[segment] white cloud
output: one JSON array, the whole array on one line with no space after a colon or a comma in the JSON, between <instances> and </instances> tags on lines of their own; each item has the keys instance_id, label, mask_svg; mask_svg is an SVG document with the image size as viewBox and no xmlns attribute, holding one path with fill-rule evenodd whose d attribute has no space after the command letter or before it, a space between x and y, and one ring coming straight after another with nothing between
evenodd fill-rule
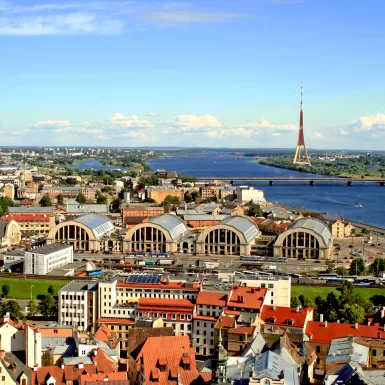
<instances>
[{"instance_id":1,"label":"white cloud","mask_svg":"<svg viewBox=\"0 0 385 385\"><path fill-rule=\"evenodd\" d=\"M324 138L324 134L321 132L316 132L318 131L312 132L314 131L309 131L309 139L313 140L317 140L322 139Z\"/></svg>"},{"instance_id":2,"label":"white cloud","mask_svg":"<svg viewBox=\"0 0 385 385\"><path fill-rule=\"evenodd\" d=\"M27 5L20 5L13 2L0 3L0 35L19 36L60 35L103 34L117 34L122 32L124 28L124 22L122 15L133 11L128 5L132 3L125 1L117 2L97 1L88 3L67 3L63 2L53 3L39 3Z\"/></svg>"},{"instance_id":3,"label":"white cloud","mask_svg":"<svg viewBox=\"0 0 385 385\"><path fill-rule=\"evenodd\" d=\"M385 114L379 114L375 115L367 116L362 116L349 123L348 128L352 131L357 133L360 132L374 132L372 133L381 132L385 132Z\"/></svg>"},{"instance_id":4,"label":"white cloud","mask_svg":"<svg viewBox=\"0 0 385 385\"><path fill-rule=\"evenodd\" d=\"M259 134L263 133L268 134L280 133L296 131L299 130L297 126L293 124L274 124L263 118L259 120L252 122L248 122L238 127L250 131L249 135L252 133ZM278 135L273 135L276 136Z\"/></svg>"},{"instance_id":5,"label":"white cloud","mask_svg":"<svg viewBox=\"0 0 385 385\"><path fill-rule=\"evenodd\" d=\"M149 112L145 115L150 116L156 116L156 113L154 112Z\"/></svg>"},{"instance_id":6,"label":"white cloud","mask_svg":"<svg viewBox=\"0 0 385 385\"><path fill-rule=\"evenodd\" d=\"M141 119L136 115L126 116L120 113L116 113L109 118L108 119L108 123L114 128L123 129L142 128L142 129L154 127L154 123L151 122L147 120Z\"/></svg>"},{"instance_id":7,"label":"white cloud","mask_svg":"<svg viewBox=\"0 0 385 385\"><path fill-rule=\"evenodd\" d=\"M69 127L71 126L69 121L65 120L46 120L44 121L40 121L36 122L33 126L33 128L42 129L56 129L64 127Z\"/></svg>"},{"instance_id":8,"label":"white cloud","mask_svg":"<svg viewBox=\"0 0 385 385\"><path fill-rule=\"evenodd\" d=\"M214 128L221 128L222 125L215 116L208 114L204 115L179 115L175 117L170 121L168 123L179 131L184 132L197 132L210 131Z\"/></svg>"},{"instance_id":9,"label":"white cloud","mask_svg":"<svg viewBox=\"0 0 385 385\"><path fill-rule=\"evenodd\" d=\"M164 24L189 24L204 23L223 22L234 19L242 18L246 17L246 15L234 12L207 12L187 10L174 10L159 10L147 12L145 15L145 17L153 21L158 22Z\"/></svg>"}]
</instances>

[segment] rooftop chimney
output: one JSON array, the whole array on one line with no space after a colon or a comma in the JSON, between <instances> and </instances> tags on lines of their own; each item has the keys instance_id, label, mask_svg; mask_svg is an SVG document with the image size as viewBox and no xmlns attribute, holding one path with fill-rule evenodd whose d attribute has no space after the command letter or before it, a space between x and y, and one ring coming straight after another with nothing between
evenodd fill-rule
<instances>
[{"instance_id":1,"label":"rooftop chimney","mask_svg":"<svg viewBox=\"0 0 385 385\"><path fill-rule=\"evenodd\" d=\"M340 323L340 320L337 320L337 323Z\"/></svg>"},{"instance_id":2,"label":"rooftop chimney","mask_svg":"<svg viewBox=\"0 0 385 385\"><path fill-rule=\"evenodd\" d=\"M372 325L371 324L371 321L368 321L368 326Z\"/></svg>"},{"instance_id":3,"label":"rooftop chimney","mask_svg":"<svg viewBox=\"0 0 385 385\"><path fill-rule=\"evenodd\" d=\"M276 308L276 305L273 305L273 309L275 312Z\"/></svg>"},{"instance_id":4,"label":"rooftop chimney","mask_svg":"<svg viewBox=\"0 0 385 385\"><path fill-rule=\"evenodd\" d=\"M85 368L84 367L84 366L83 362L79 362L78 364L78 368L81 369Z\"/></svg>"},{"instance_id":5,"label":"rooftop chimney","mask_svg":"<svg viewBox=\"0 0 385 385\"><path fill-rule=\"evenodd\" d=\"M61 369L64 369L65 367L64 363L61 364Z\"/></svg>"},{"instance_id":6,"label":"rooftop chimney","mask_svg":"<svg viewBox=\"0 0 385 385\"><path fill-rule=\"evenodd\" d=\"M384 318L385 314L385 310L383 307L381 310L380 316L381 314L381 318Z\"/></svg>"},{"instance_id":7,"label":"rooftop chimney","mask_svg":"<svg viewBox=\"0 0 385 385\"><path fill-rule=\"evenodd\" d=\"M323 322L324 320L324 315L322 314L320 314L320 322Z\"/></svg>"},{"instance_id":8,"label":"rooftop chimney","mask_svg":"<svg viewBox=\"0 0 385 385\"><path fill-rule=\"evenodd\" d=\"M327 325L328 321L326 321L324 322L325 328L327 328Z\"/></svg>"},{"instance_id":9,"label":"rooftop chimney","mask_svg":"<svg viewBox=\"0 0 385 385\"><path fill-rule=\"evenodd\" d=\"M296 307L296 312L299 313L299 307Z\"/></svg>"},{"instance_id":10,"label":"rooftop chimney","mask_svg":"<svg viewBox=\"0 0 385 385\"><path fill-rule=\"evenodd\" d=\"M358 323L355 323L355 328L358 329Z\"/></svg>"}]
</instances>

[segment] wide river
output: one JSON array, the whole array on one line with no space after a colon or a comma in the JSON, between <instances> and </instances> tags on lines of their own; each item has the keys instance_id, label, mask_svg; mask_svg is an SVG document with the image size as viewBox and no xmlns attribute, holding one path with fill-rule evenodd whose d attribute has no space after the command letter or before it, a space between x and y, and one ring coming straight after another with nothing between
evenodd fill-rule
<instances>
[{"instance_id":1,"label":"wide river","mask_svg":"<svg viewBox=\"0 0 385 385\"><path fill-rule=\"evenodd\" d=\"M313 187L306 183L286 183L282 182L269 186L267 182L243 181L235 184L246 184L263 190L267 200L319 212L340 213L344 218L385 228L385 188L375 184L354 184L349 187L342 183L317 182ZM261 165L250 159L231 157L226 153L209 152L204 154L189 154L185 157L179 155L154 160L149 162L153 169L165 169L169 171L176 171L186 175L196 176L239 177L245 176L256 177L302 177L311 176L317 179L315 175Z\"/></svg>"}]
</instances>

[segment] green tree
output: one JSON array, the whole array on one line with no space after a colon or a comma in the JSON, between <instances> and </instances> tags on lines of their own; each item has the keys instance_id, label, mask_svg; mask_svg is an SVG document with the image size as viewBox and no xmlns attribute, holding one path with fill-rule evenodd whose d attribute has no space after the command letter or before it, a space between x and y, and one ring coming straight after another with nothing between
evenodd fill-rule
<instances>
[{"instance_id":1,"label":"green tree","mask_svg":"<svg viewBox=\"0 0 385 385\"><path fill-rule=\"evenodd\" d=\"M64 199L63 194L60 193L57 197L57 202L59 205L63 205L64 201Z\"/></svg>"},{"instance_id":2,"label":"green tree","mask_svg":"<svg viewBox=\"0 0 385 385\"><path fill-rule=\"evenodd\" d=\"M263 216L263 212L259 205L251 203L246 211L246 215L254 217L261 217Z\"/></svg>"},{"instance_id":3,"label":"green tree","mask_svg":"<svg viewBox=\"0 0 385 385\"><path fill-rule=\"evenodd\" d=\"M95 203L100 204L105 204L107 203L107 199L104 195L100 194L98 194L97 197L97 202Z\"/></svg>"},{"instance_id":4,"label":"green tree","mask_svg":"<svg viewBox=\"0 0 385 385\"><path fill-rule=\"evenodd\" d=\"M32 317L38 314L39 312L39 304L37 300L30 300L28 306L29 308L28 317Z\"/></svg>"},{"instance_id":5,"label":"green tree","mask_svg":"<svg viewBox=\"0 0 385 385\"><path fill-rule=\"evenodd\" d=\"M170 212L171 210L175 210L177 205L179 204L179 198L174 196L168 195L164 200L162 203L162 207L163 206L166 213Z\"/></svg>"},{"instance_id":6,"label":"green tree","mask_svg":"<svg viewBox=\"0 0 385 385\"><path fill-rule=\"evenodd\" d=\"M10 313L10 316L13 321L17 322L22 319L24 318L24 316L21 310L21 307L19 303L13 300L7 300L9 301L4 301L0 303L0 316L4 316L6 313Z\"/></svg>"},{"instance_id":7,"label":"green tree","mask_svg":"<svg viewBox=\"0 0 385 385\"><path fill-rule=\"evenodd\" d=\"M340 313L341 318L341 322L353 324L351 323L362 323L364 319L364 308L361 306L357 304L345 304L341 310Z\"/></svg>"},{"instance_id":8,"label":"green tree","mask_svg":"<svg viewBox=\"0 0 385 385\"><path fill-rule=\"evenodd\" d=\"M294 308L301 306L301 303L297 296L292 296L291 301L291 302L290 306Z\"/></svg>"},{"instance_id":9,"label":"green tree","mask_svg":"<svg viewBox=\"0 0 385 385\"><path fill-rule=\"evenodd\" d=\"M3 214L8 212L8 208L14 206L14 202L8 197L0 197L0 210L2 214Z\"/></svg>"},{"instance_id":10,"label":"green tree","mask_svg":"<svg viewBox=\"0 0 385 385\"><path fill-rule=\"evenodd\" d=\"M86 201L87 200L84 194L83 193L79 193L76 197L75 200L80 204L84 204Z\"/></svg>"},{"instance_id":11,"label":"green tree","mask_svg":"<svg viewBox=\"0 0 385 385\"><path fill-rule=\"evenodd\" d=\"M335 265L333 261L328 260L327 262L326 260L326 272L328 273L332 273L335 269Z\"/></svg>"},{"instance_id":12,"label":"green tree","mask_svg":"<svg viewBox=\"0 0 385 385\"><path fill-rule=\"evenodd\" d=\"M119 197L117 197L112 203L111 205L112 211L116 212L120 210L121 204L122 206L123 200Z\"/></svg>"},{"instance_id":13,"label":"green tree","mask_svg":"<svg viewBox=\"0 0 385 385\"><path fill-rule=\"evenodd\" d=\"M54 293L54 288L52 284L50 286L49 284L48 290L48 294L51 294L53 297Z\"/></svg>"},{"instance_id":14,"label":"green tree","mask_svg":"<svg viewBox=\"0 0 385 385\"><path fill-rule=\"evenodd\" d=\"M340 276L347 276L348 274L348 270L345 268L340 266L338 267L337 267L335 271L336 271L336 273Z\"/></svg>"},{"instance_id":15,"label":"green tree","mask_svg":"<svg viewBox=\"0 0 385 385\"><path fill-rule=\"evenodd\" d=\"M52 206L52 202L49 196L48 195L44 195L41 199L39 203L41 207L50 207Z\"/></svg>"},{"instance_id":16,"label":"green tree","mask_svg":"<svg viewBox=\"0 0 385 385\"><path fill-rule=\"evenodd\" d=\"M39 308L39 313L46 317L53 317L58 315L58 307L57 302L54 297L50 294L46 294L40 301Z\"/></svg>"},{"instance_id":17,"label":"green tree","mask_svg":"<svg viewBox=\"0 0 385 385\"><path fill-rule=\"evenodd\" d=\"M380 271L381 272L384 272L385 270L385 260L381 258L376 258L372 264L370 266L368 272L373 275L378 275Z\"/></svg>"},{"instance_id":18,"label":"green tree","mask_svg":"<svg viewBox=\"0 0 385 385\"><path fill-rule=\"evenodd\" d=\"M355 258L352 262L349 269L349 274L352 275L363 275L365 272L365 262L363 258Z\"/></svg>"},{"instance_id":19,"label":"green tree","mask_svg":"<svg viewBox=\"0 0 385 385\"><path fill-rule=\"evenodd\" d=\"M158 178L154 175L147 177L143 177L143 176L138 179L137 189L139 190L148 186L156 186L160 183L159 182Z\"/></svg>"},{"instance_id":20,"label":"green tree","mask_svg":"<svg viewBox=\"0 0 385 385\"><path fill-rule=\"evenodd\" d=\"M7 297L10 291L10 286L7 284L3 284L2 287L2 293L4 297Z\"/></svg>"}]
</instances>

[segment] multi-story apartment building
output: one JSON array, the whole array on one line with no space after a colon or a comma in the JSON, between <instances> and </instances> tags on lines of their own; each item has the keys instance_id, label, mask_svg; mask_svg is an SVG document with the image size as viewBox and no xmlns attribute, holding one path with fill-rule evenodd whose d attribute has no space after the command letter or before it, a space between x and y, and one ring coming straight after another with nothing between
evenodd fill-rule
<instances>
[{"instance_id":1,"label":"multi-story apartment building","mask_svg":"<svg viewBox=\"0 0 385 385\"><path fill-rule=\"evenodd\" d=\"M10 207L7 214L2 217L2 220L9 222L13 220L17 222L20 227L20 231L23 233L31 233L48 234L51 228L55 227L55 219L52 207Z\"/></svg>"},{"instance_id":2,"label":"multi-story apartment building","mask_svg":"<svg viewBox=\"0 0 385 385\"><path fill-rule=\"evenodd\" d=\"M196 308L194 316L192 345L194 346L197 354L204 355L208 355L212 354L215 344L215 324L222 314L230 315L236 317L242 316L252 321L248 323L252 323L254 319L258 318L261 311L265 303L269 303L271 295L267 288L258 288L242 286L233 286L229 292L215 292L201 291L196 300Z\"/></svg>"},{"instance_id":3,"label":"multi-story apartment building","mask_svg":"<svg viewBox=\"0 0 385 385\"><path fill-rule=\"evenodd\" d=\"M291 295L291 276L287 276L261 277L257 276L255 277L245 277L239 278L235 281L239 286L243 286L259 288L265 288L269 289L270 295L270 302L266 302L267 305L273 305L285 307L290 307Z\"/></svg>"},{"instance_id":4,"label":"multi-story apartment building","mask_svg":"<svg viewBox=\"0 0 385 385\"><path fill-rule=\"evenodd\" d=\"M217 199L219 195L219 194L218 190L216 186L210 186L206 187L202 187L201 189L201 193L202 199L206 200L207 199Z\"/></svg>"},{"instance_id":5,"label":"multi-story apartment building","mask_svg":"<svg viewBox=\"0 0 385 385\"><path fill-rule=\"evenodd\" d=\"M122 222L124 226L128 220L125 219L130 218L148 218L164 214L164 209L163 207L159 207L147 206L140 204L142 205L130 205L122 208Z\"/></svg>"},{"instance_id":6,"label":"multi-story apartment building","mask_svg":"<svg viewBox=\"0 0 385 385\"><path fill-rule=\"evenodd\" d=\"M87 200L96 200L96 196L97 192L101 193L101 189L99 187L95 187L83 186L81 189L81 193L85 196Z\"/></svg>"},{"instance_id":7,"label":"multi-story apartment building","mask_svg":"<svg viewBox=\"0 0 385 385\"><path fill-rule=\"evenodd\" d=\"M132 274L127 277L107 277L100 281L98 287L99 302L98 311L98 323L106 323L110 328L118 333L121 339L121 349L125 349L128 344L128 330L133 327L135 323L138 301L142 298L160 298L180 300L184 299L194 302L198 294L200 285L197 283L188 283L170 282L161 275ZM170 321L177 321L172 319L172 315L170 315ZM179 326L177 330L182 330ZM187 333L189 331L187 326Z\"/></svg>"},{"instance_id":8,"label":"multi-story apartment building","mask_svg":"<svg viewBox=\"0 0 385 385\"><path fill-rule=\"evenodd\" d=\"M36 247L25 252L24 265L24 274L33 274L44 275L55 269L65 265L73 262L73 249L72 245L68 245L56 243L45 245L40 247Z\"/></svg>"},{"instance_id":9,"label":"multi-story apartment building","mask_svg":"<svg viewBox=\"0 0 385 385\"><path fill-rule=\"evenodd\" d=\"M141 320L162 318L165 327L172 327L176 335L180 335L191 336L192 332L192 323L194 308L194 304L188 300L182 299L151 298L150 298L140 298L138 302L137 311L137 319Z\"/></svg>"},{"instance_id":10,"label":"multi-story apartment building","mask_svg":"<svg viewBox=\"0 0 385 385\"><path fill-rule=\"evenodd\" d=\"M77 186L43 186L42 191L41 191L43 195L47 195L51 197L56 197L60 194L61 194L65 197L70 198L75 198L82 190L80 185L75 185Z\"/></svg>"},{"instance_id":11,"label":"multi-story apartment building","mask_svg":"<svg viewBox=\"0 0 385 385\"><path fill-rule=\"evenodd\" d=\"M94 281L78 280L76 281L72 281L59 290L58 298L59 320L59 324L64 325L70 325L76 327L80 330L90 330L95 324L98 314L98 282Z\"/></svg>"}]
</instances>

